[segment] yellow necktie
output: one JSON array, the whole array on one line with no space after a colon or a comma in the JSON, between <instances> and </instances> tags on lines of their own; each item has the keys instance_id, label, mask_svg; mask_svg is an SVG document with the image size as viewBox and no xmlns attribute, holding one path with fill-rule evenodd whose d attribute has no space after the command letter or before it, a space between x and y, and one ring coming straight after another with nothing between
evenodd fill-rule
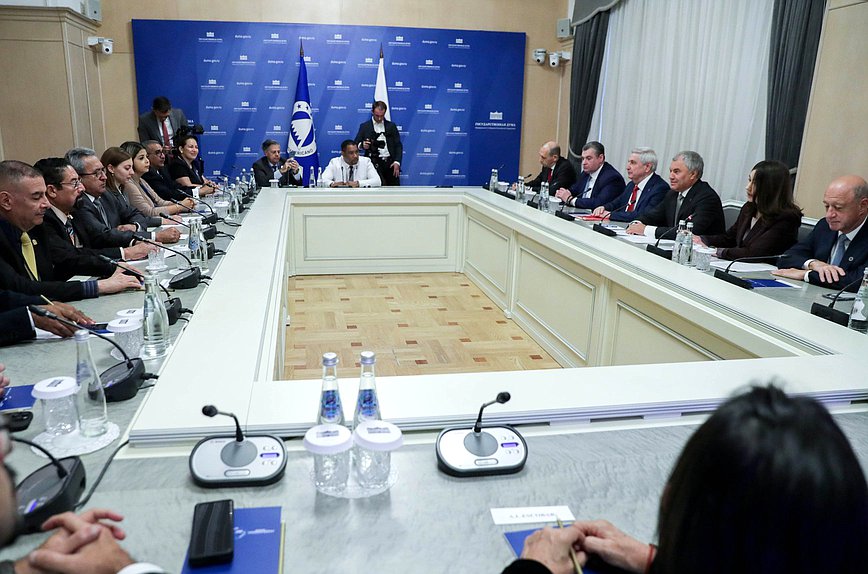
<instances>
[{"instance_id":1,"label":"yellow necktie","mask_svg":"<svg viewBox=\"0 0 868 574\"><path fill-rule=\"evenodd\" d=\"M22 253L29 271L34 280L39 280L38 272L33 244L27 232L23 232L21 235L21 243Z\"/></svg>"}]
</instances>

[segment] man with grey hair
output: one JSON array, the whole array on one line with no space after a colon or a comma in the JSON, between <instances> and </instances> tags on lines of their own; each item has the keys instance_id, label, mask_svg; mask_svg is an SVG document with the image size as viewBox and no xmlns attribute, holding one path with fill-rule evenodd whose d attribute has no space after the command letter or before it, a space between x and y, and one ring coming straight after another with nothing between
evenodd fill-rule
<instances>
[{"instance_id":1,"label":"man with grey hair","mask_svg":"<svg viewBox=\"0 0 868 574\"><path fill-rule=\"evenodd\" d=\"M576 172L571 162L561 156L561 148L557 142L549 141L542 145L539 151L539 161L543 169L537 177L525 183L527 188L538 192L542 182L548 182L550 195L554 194L557 189L570 187L576 182Z\"/></svg>"},{"instance_id":2,"label":"man with grey hair","mask_svg":"<svg viewBox=\"0 0 868 574\"><path fill-rule=\"evenodd\" d=\"M779 269L772 274L839 290L846 288L850 291L856 291L858 287L868 260L868 231L864 226L868 213L868 182L860 176L848 175L834 179L825 190L823 202L826 210L826 216L818 221L810 235L789 249L779 261Z\"/></svg>"},{"instance_id":3,"label":"man with grey hair","mask_svg":"<svg viewBox=\"0 0 868 574\"><path fill-rule=\"evenodd\" d=\"M725 232L725 221L721 201L716 191L707 183L701 180L704 168L703 158L695 151L681 151L673 157L670 167L669 177L670 189L658 205L630 224L627 229L628 234L644 235L652 239L671 239L675 237L679 220L684 220L693 222L693 233L697 235L717 234Z\"/></svg>"},{"instance_id":4,"label":"man with grey hair","mask_svg":"<svg viewBox=\"0 0 868 574\"><path fill-rule=\"evenodd\" d=\"M593 211L593 215L614 221L633 221L652 209L661 202L670 186L656 172L658 162L656 153L653 149L646 147L637 147L632 150L627 163L626 169L629 181L623 193L611 201L598 207Z\"/></svg>"}]
</instances>

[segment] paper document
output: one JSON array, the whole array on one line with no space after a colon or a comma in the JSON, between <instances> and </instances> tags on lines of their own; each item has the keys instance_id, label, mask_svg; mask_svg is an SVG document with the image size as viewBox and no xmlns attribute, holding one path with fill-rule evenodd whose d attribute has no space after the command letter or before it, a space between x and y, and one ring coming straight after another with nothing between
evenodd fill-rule
<instances>
[{"instance_id":1,"label":"paper document","mask_svg":"<svg viewBox=\"0 0 868 574\"><path fill-rule=\"evenodd\" d=\"M572 521L576 519L574 517L568 506L542 506L538 507L518 507L496 508L489 509L495 524L521 524L532 523L555 522L558 518L564 521Z\"/></svg>"},{"instance_id":2,"label":"paper document","mask_svg":"<svg viewBox=\"0 0 868 574\"><path fill-rule=\"evenodd\" d=\"M753 272L770 271L778 268L773 265L764 263L734 262L727 260L718 259L711 262L711 267L714 268L724 270L732 263L732 267L728 270L731 272Z\"/></svg>"}]
</instances>

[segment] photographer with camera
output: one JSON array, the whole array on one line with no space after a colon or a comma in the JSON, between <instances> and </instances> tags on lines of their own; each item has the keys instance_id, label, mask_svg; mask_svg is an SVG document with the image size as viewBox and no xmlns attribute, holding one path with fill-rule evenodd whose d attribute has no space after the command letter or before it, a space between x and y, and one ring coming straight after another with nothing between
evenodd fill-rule
<instances>
[{"instance_id":1,"label":"photographer with camera","mask_svg":"<svg viewBox=\"0 0 868 574\"><path fill-rule=\"evenodd\" d=\"M399 174L403 153L403 148L397 126L386 117L388 106L382 101L375 101L372 106L372 119L361 124L355 139L358 144L359 149L364 151L365 155L370 158L384 186L400 186Z\"/></svg>"}]
</instances>

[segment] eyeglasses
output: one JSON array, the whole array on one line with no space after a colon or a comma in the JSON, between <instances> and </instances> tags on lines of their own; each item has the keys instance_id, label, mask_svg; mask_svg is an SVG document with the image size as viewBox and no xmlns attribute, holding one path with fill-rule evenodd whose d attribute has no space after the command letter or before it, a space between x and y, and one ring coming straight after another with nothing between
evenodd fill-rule
<instances>
[{"instance_id":1,"label":"eyeglasses","mask_svg":"<svg viewBox=\"0 0 868 574\"><path fill-rule=\"evenodd\" d=\"M68 185L72 187L74 189L79 187L83 185L81 179L74 179L68 182L60 182L59 186L63 186Z\"/></svg>"},{"instance_id":2,"label":"eyeglasses","mask_svg":"<svg viewBox=\"0 0 868 574\"><path fill-rule=\"evenodd\" d=\"M83 177L88 176L92 176L99 177L106 174L106 171L104 167L96 169L92 172L88 173L80 173L79 175Z\"/></svg>"},{"instance_id":3,"label":"eyeglasses","mask_svg":"<svg viewBox=\"0 0 868 574\"><path fill-rule=\"evenodd\" d=\"M157 149L151 152L150 153L156 156L163 156L165 155L165 151L161 148L159 149Z\"/></svg>"}]
</instances>

